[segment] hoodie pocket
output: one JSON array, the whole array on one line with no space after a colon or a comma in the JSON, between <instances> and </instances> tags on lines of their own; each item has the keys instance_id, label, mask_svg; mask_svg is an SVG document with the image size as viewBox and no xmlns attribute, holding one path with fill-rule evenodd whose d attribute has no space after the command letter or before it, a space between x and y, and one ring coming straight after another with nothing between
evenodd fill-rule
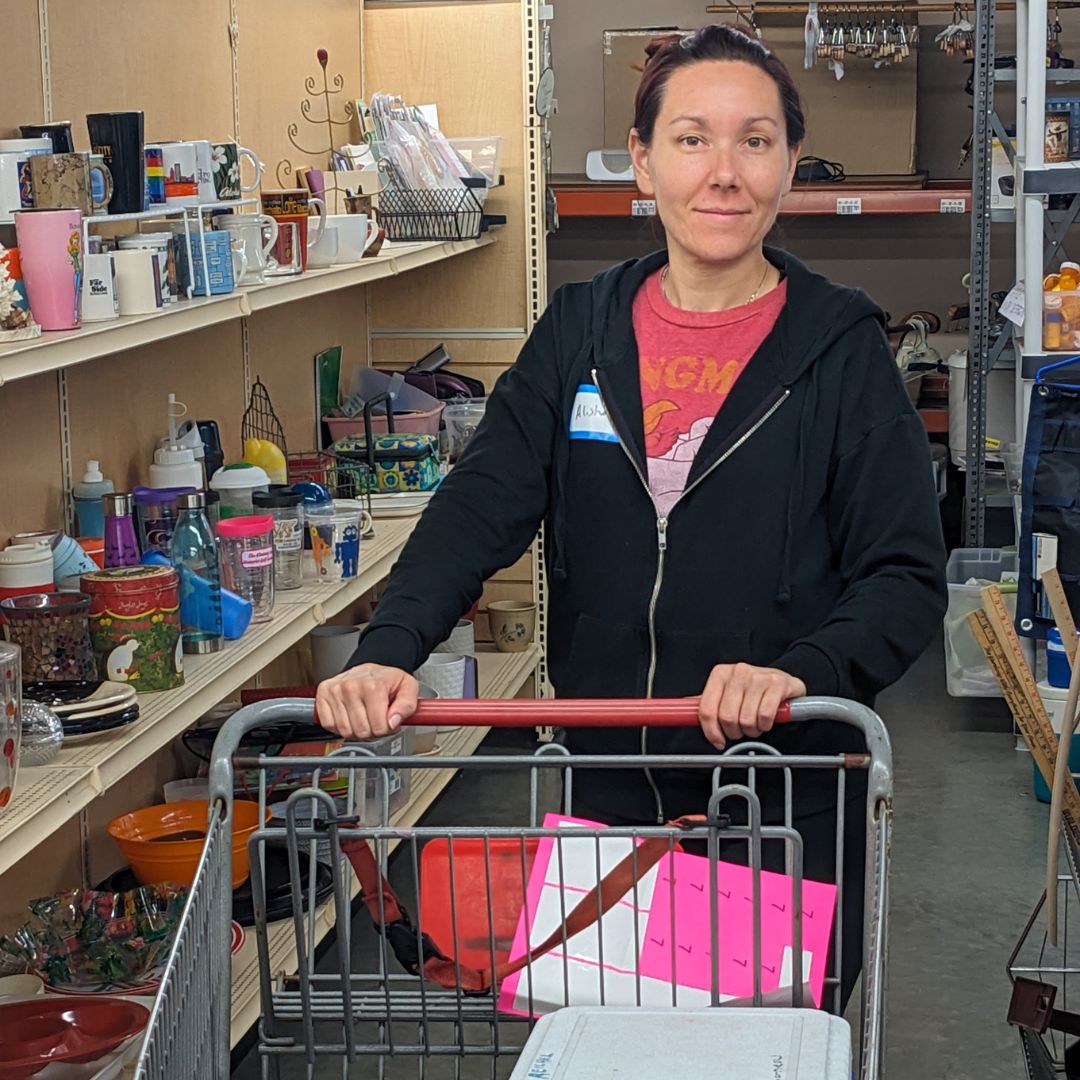
<instances>
[{"instance_id":1,"label":"hoodie pocket","mask_svg":"<svg viewBox=\"0 0 1080 1080\"><path fill-rule=\"evenodd\" d=\"M636 626L586 614L579 614L575 620L567 654L566 673L557 688L560 697L611 698L638 698L644 696L648 659L648 634L645 626Z\"/></svg>"},{"instance_id":2,"label":"hoodie pocket","mask_svg":"<svg viewBox=\"0 0 1080 1080\"><path fill-rule=\"evenodd\" d=\"M700 695L714 666L742 662L753 663L749 631L723 631L695 629L691 626L685 629L661 628L658 632L657 672L654 687L654 697L679 697Z\"/></svg>"}]
</instances>

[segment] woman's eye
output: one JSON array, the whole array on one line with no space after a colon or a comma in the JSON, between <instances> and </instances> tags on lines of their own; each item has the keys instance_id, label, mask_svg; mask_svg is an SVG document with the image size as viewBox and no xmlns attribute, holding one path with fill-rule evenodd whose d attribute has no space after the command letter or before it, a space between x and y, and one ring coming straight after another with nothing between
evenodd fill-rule
<instances>
[{"instance_id":1,"label":"woman's eye","mask_svg":"<svg viewBox=\"0 0 1080 1080\"><path fill-rule=\"evenodd\" d=\"M747 146L752 149L763 149L768 146L768 140L760 136L752 136L747 139Z\"/></svg>"},{"instance_id":2,"label":"woman's eye","mask_svg":"<svg viewBox=\"0 0 1080 1080\"><path fill-rule=\"evenodd\" d=\"M695 135L689 135L684 137L680 140L684 146L694 148L702 145L701 139Z\"/></svg>"}]
</instances>

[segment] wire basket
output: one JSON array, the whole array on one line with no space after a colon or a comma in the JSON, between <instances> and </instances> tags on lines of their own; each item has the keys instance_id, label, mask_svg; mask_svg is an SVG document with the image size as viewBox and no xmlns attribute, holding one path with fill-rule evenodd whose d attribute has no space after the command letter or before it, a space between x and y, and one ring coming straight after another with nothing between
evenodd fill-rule
<instances>
[{"instance_id":1,"label":"wire basket","mask_svg":"<svg viewBox=\"0 0 1080 1080\"><path fill-rule=\"evenodd\" d=\"M481 235L482 208L473 191L468 187L445 189L408 189L389 187L379 195L379 218L390 241L438 241L476 239Z\"/></svg>"},{"instance_id":2,"label":"wire basket","mask_svg":"<svg viewBox=\"0 0 1080 1080\"><path fill-rule=\"evenodd\" d=\"M288 455L287 462L289 483L312 482L325 486L334 499L360 499L370 511L370 496L375 487L374 475L366 462L341 458L336 454L325 451L309 451Z\"/></svg>"}]
</instances>

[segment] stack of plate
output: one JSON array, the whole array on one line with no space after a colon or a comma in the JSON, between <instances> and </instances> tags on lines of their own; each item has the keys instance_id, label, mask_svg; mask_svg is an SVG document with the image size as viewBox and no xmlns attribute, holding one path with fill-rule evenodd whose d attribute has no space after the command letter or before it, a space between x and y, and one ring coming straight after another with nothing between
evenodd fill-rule
<instances>
[{"instance_id":1,"label":"stack of plate","mask_svg":"<svg viewBox=\"0 0 1080 1080\"><path fill-rule=\"evenodd\" d=\"M134 723L140 717L134 687L128 684L108 681L100 682L57 682L24 683L23 694L25 699L44 703L59 717L63 727L65 744L92 738Z\"/></svg>"}]
</instances>

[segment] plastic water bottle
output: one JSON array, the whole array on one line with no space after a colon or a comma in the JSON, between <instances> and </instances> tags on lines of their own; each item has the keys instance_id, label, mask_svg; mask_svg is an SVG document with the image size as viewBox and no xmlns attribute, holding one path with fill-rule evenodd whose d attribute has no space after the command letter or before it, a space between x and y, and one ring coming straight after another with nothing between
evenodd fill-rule
<instances>
[{"instance_id":1,"label":"plastic water bottle","mask_svg":"<svg viewBox=\"0 0 1080 1080\"><path fill-rule=\"evenodd\" d=\"M196 654L215 652L223 648L224 640L220 570L216 545L205 511L205 500L201 491L178 495L179 516L172 536L171 547L172 562L180 576L180 609L183 649L185 653Z\"/></svg>"},{"instance_id":2,"label":"plastic water bottle","mask_svg":"<svg viewBox=\"0 0 1080 1080\"><path fill-rule=\"evenodd\" d=\"M101 472L99 462L91 459L87 464L82 480L72 486L72 491L79 528L78 535L84 537L104 537L104 508L101 496L113 493L114 489L113 481L106 479Z\"/></svg>"}]
</instances>

